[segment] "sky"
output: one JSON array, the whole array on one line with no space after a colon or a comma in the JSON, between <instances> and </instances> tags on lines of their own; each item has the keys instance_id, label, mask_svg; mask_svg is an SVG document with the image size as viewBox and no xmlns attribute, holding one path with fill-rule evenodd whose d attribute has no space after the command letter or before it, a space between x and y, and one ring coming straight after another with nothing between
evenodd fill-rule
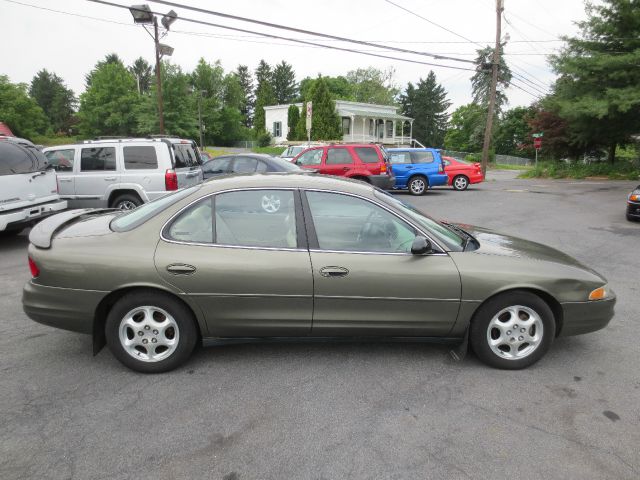
<instances>
[{"instance_id":1,"label":"sky","mask_svg":"<svg viewBox=\"0 0 640 480\"><path fill-rule=\"evenodd\" d=\"M178 3L293 27L418 51L472 60L476 49L495 42L495 0L235 0L231 2L215 0L177 0ZM29 82L38 71L44 68L59 75L77 95L84 91L84 76L105 55L115 52L129 65L140 56L154 63L153 41L140 25L134 25L129 10L94 3L87 0L0 0L0 15L2 19L0 75L7 75L12 82ZM180 16L162 42L175 48L171 62L190 72L201 57L212 63L219 59L226 72L244 63L254 70L261 58L273 65L283 60L293 65L298 80L318 74L336 76L361 67L394 68L394 84L403 89L409 81L415 83L432 69L448 93L453 109L471 101L471 71L437 67L326 49L191 23L181 19L196 19L218 24L397 57L473 69L470 63L434 59L427 56L385 51L370 47L322 39L149 2L153 11L168 12L172 7ZM528 105L547 92L555 77L547 62L547 54L557 52L563 44L558 37L578 33L575 22L585 19L583 0L506 0L502 24L503 39L508 38L504 56L516 75L513 86L508 89L509 106ZM121 5L130 6L125 0L111 0Z\"/></svg>"}]
</instances>

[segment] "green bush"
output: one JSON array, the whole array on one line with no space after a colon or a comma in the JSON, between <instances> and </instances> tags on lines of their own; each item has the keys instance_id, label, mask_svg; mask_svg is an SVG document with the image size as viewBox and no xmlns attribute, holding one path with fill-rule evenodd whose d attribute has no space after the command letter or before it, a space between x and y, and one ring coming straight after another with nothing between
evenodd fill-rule
<instances>
[{"instance_id":1,"label":"green bush","mask_svg":"<svg viewBox=\"0 0 640 480\"><path fill-rule=\"evenodd\" d=\"M578 163L540 162L533 168L521 174L519 178L564 178L583 179L589 177L606 177L610 179L618 179L635 180L640 178L640 168L634 161L619 161L613 165L605 162L588 164Z\"/></svg>"},{"instance_id":2,"label":"green bush","mask_svg":"<svg viewBox=\"0 0 640 480\"><path fill-rule=\"evenodd\" d=\"M280 147L270 146L268 147L258 147L252 148L252 151L256 153L261 153L270 155L274 156L278 156L282 154L286 148L287 147Z\"/></svg>"}]
</instances>

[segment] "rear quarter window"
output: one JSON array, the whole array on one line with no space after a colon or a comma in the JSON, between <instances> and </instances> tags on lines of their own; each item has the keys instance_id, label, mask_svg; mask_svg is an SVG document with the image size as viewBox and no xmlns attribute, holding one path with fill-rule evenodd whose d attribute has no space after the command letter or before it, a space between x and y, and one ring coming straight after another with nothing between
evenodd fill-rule
<instances>
[{"instance_id":1,"label":"rear quarter window","mask_svg":"<svg viewBox=\"0 0 640 480\"><path fill-rule=\"evenodd\" d=\"M355 147L355 152L362 162L367 163L377 163L381 161L376 149L372 147Z\"/></svg>"}]
</instances>

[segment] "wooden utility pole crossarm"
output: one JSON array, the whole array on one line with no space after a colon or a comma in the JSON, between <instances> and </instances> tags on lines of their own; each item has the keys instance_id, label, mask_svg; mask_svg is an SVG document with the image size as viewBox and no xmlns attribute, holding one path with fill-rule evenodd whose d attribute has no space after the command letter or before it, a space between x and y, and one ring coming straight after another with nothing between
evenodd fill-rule
<instances>
[{"instance_id":1,"label":"wooden utility pole crossarm","mask_svg":"<svg viewBox=\"0 0 640 480\"><path fill-rule=\"evenodd\" d=\"M486 175L489 154L489 150L492 136L492 131L496 97L498 75L500 63L501 47L501 18L504 7L503 0L496 0L496 35L492 63L492 76L490 88L490 93L485 132L482 154L482 167L483 175Z\"/></svg>"}]
</instances>

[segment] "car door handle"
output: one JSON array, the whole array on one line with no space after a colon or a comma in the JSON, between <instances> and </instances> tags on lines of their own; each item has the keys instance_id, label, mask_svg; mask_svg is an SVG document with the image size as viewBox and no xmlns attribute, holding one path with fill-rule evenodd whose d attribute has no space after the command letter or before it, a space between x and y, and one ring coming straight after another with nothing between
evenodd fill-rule
<instances>
[{"instance_id":1,"label":"car door handle","mask_svg":"<svg viewBox=\"0 0 640 480\"><path fill-rule=\"evenodd\" d=\"M116 179L116 177L106 177L105 176L104 181L115 181Z\"/></svg>"},{"instance_id":2,"label":"car door handle","mask_svg":"<svg viewBox=\"0 0 640 480\"><path fill-rule=\"evenodd\" d=\"M347 171L351 168L349 167L343 167L344 172L345 171Z\"/></svg>"},{"instance_id":3,"label":"car door handle","mask_svg":"<svg viewBox=\"0 0 640 480\"><path fill-rule=\"evenodd\" d=\"M343 277L348 276L349 270L343 267L327 266L320 269L320 274L325 277Z\"/></svg>"},{"instance_id":4,"label":"car door handle","mask_svg":"<svg viewBox=\"0 0 640 480\"><path fill-rule=\"evenodd\" d=\"M61 177L58 178L59 182L72 182L72 179L70 178L59 178Z\"/></svg>"},{"instance_id":5,"label":"car door handle","mask_svg":"<svg viewBox=\"0 0 640 480\"><path fill-rule=\"evenodd\" d=\"M196 271L196 267L186 264L171 264L166 267L166 270L170 273L176 275L188 275L193 273Z\"/></svg>"}]
</instances>

